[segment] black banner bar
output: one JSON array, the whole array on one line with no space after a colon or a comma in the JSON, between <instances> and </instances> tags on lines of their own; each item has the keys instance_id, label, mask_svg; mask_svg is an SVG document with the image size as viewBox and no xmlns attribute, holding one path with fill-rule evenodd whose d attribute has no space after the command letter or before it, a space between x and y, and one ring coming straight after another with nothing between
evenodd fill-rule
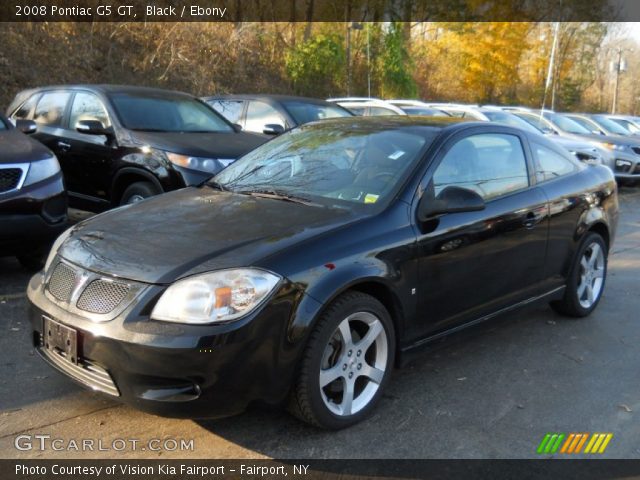
<instances>
[{"instance_id":1,"label":"black banner bar","mask_svg":"<svg viewBox=\"0 0 640 480\"><path fill-rule=\"evenodd\" d=\"M157 480L209 480L225 478L252 479L302 478L306 479L361 478L469 479L515 479L519 480L538 479L588 480L595 479L629 479L640 478L640 460L433 460L232 460L186 460L0 460L0 479L5 480Z\"/></svg>"},{"instance_id":2,"label":"black banner bar","mask_svg":"<svg viewBox=\"0 0 640 480\"><path fill-rule=\"evenodd\" d=\"M322 22L437 21L616 21L627 22L640 21L640 2L632 0L487 0L483 2L474 0L182 0L178 1L164 0L13 0L0 2L0 22L248 22Z\"/></svg>"}]
</instances>

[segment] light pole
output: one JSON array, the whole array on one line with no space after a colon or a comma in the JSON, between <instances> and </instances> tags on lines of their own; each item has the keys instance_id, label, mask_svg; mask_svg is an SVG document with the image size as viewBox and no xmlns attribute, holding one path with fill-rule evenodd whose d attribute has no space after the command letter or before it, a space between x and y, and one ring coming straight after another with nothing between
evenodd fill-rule
<instances>
[{"instance_id":1,"label":"light pole","mask_svg":"<svg viewBox=\"0 0 640 480\"><path fill-rule=\"evenodd\" d=\"M350 22L347 26L346 46L347 80L347 97L351 96L351 30L362 30L363 28L362 24L355 22Z\"/></svg>"},{"instance_id":2,"label":"light pole","mask_svg":"<svg viewBox=\"0 0 640 480\"><path fill-rule=\"evenodd\" d=\"M618 47L614 50L617 54L617 59L614 65L615 73L615 78L613 99L611 113L616 115L618 98L619 83L619 79L620 73L626 71L626 65L622 57L624 51L630 52L633 50L630 48L626 48Z\"/></svg>"}]
</instances>

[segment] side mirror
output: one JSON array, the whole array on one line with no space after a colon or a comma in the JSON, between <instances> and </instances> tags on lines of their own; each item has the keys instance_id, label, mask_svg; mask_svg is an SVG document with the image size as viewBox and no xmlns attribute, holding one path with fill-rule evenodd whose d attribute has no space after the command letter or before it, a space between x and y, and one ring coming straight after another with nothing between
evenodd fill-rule
<instances>
[{"instance_id":1,"label":"side mirror","mask_svg":"<svg viewBox=\"0 0 640 480\"><path fill-rule=\"evenodd\" d=\"M30 120L18 119L15 123L17 129L23 133L28 135L37 132L37 125L34 121Z\"/></svg>"},{"instance_id":2,"label":"side mirror","mask_svg":"<svg viewBox=\"0 0 640 480\"><path fill-rule=\"evenodd\" d=\"M418 217L420 221L426 221L436 216L451 213L457 213L479 211L484 210L486 205L482 197L475 192L469 189L456 186L448 186L443 190L434 199L427 195L423 195L418 207Z\"/></svg>"},{"instance_id":3,"label":"side mirror","mask_svg":"<svg viewBox=\"0 0 640 480\"><path fill-rule=\"evenodd\" d=\"M99 121L95 120L79 120L76 125L76 130L81 133L92 135L103 135L110 136L113 134L113 130L110 128L105 128L103 124Z\"/></svg>"},{"instance_id":4,"label":"side mirror","mask_svg":"<svg viewBox=\"0 0 640 480\"><path fill-rule=\"evenodd\" d=\"M282 125L278 124L266 124L263 129L263 133L267 135L278 135L284 132L284 128Z\"/></svg>"},{"instance_id":5,"label":"side mirror","mask_svg":"<svg viewBox=\"0 0 640 480\"><path fill-rule=\"evenodd\" d=\"M236 132L241 132L243 129L241 125L237 123L234 123L233 126Z\"/></svg>"}]
</instances>

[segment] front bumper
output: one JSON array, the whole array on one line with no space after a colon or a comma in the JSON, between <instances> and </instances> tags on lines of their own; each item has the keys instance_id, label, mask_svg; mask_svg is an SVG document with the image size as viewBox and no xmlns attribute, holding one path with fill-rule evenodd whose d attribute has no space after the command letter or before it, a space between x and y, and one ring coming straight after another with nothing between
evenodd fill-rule
<instances>
[{"instance_id":1,"label":"front bumper","mask_svg":"<svg viewBox=\"0 0 640 480\"><path fill-rule=\"evenodd\" d=\"M0 254L12 254L27 253L50 242L63 231L67 224L67 196L65 191L61 173L39 183L4 194L0 194L0 222L2 226L0 230Z\"/></svg>"},{"instance_id":2,"label":"front bumper","mask_svg":"<svg viewBox=\"0 0 640 480\"><path fill-rule=\"evenodd\" d=\"M640 155L623 152L618 152L613 152L613 159L609 161L608 165L612 170L616 179L631 180L640 180Z\"/></svg>"},{"instance_id":3,"label":"front bumper","mask_svg":"<svg viewBox=\"0 0 640 480\"><path fill-rule=\"evenodd\" d=\"M295 366L301 352L301 345L290 342L287 337L288 326L299 295L291 285L284 284L265 306L250 316L227 325L197 326L154 321L149 318L149 312L164 287L149 285L133 303L111 321L95 322L64 309L50 300L44 290L44 274L34 275L29 285L30 317L35 349L50 365L84 386L107 394L141 410L164 416L194 418L224 417L242 412L253 400L276 405L286 400L295 372ZM43 316L74 329L77 333L77 365L56 356L44 346L47 332L43 332Z\"/></svg>"}]
</instances>

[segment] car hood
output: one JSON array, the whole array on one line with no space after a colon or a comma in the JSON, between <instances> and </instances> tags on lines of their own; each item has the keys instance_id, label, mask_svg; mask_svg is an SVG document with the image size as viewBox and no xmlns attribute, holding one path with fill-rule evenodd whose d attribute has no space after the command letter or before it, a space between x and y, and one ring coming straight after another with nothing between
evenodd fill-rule
<instances>
[{"instance_id":1,"label":"car hood","mask_svg":"<svg viewBox=\"0 0 640 480\"><path fill-rule=\"evenodd\" d=\"M135 131L131 133L135 142L169 152L185 155L208 158L236 159L266 142L267 138L249 133L243 132L203 133L157 132L145 132Z\"/></svg>"},{"instance_id":2,"label":"car hood","mask_svg":"<svg viewBox=\"0 0 640 480\"><path fill-rule=\"evenodd\" d=\"M588 152L598 151L598 147L591 142L584 139L578 140L572 138L555 136L550 138L552 141L569 150L578 151L590 151Z\"/></svg>"},{"instance_id":3,"label":"car hood","mask_svg":"<svg viewBox=\"0 0 640 480\"><path fill-rule=\"evenodd\" d=\"M222 192L205 186L188 188L164 194L136 204L107 212L78 224L58 251L60 257L91 271L147 283L166 284L188 274L233 267L255 265L261 260L289 246L341 226L356 219L355 215L344 209L305 205L286 201Z\"/></svg>"},{"instance_id":4,"label":"car hood","mask_svg":"<svg viewBox=\"0 0 640 480\"><path fill-rule=\"evenodd\" d=\"M584 138L599 143L603 142L617 145L621 145L640 146L640 140L629 137L625 137L614 135L615 136L605 135L590 134L588 135L580 135Z\"/></svg>"},{"instance_id":5,"label":"car hood","mask_svg":"<svg viewBox=\"0 0 640 480\"><path fill-rule=\"evenodd\" d=\"M21 163L36 161L51 157L53 155L51 151L42 144L24 134L15 128L10 130L0 131L0 164Z\"/></svg>"}]
</instances>

